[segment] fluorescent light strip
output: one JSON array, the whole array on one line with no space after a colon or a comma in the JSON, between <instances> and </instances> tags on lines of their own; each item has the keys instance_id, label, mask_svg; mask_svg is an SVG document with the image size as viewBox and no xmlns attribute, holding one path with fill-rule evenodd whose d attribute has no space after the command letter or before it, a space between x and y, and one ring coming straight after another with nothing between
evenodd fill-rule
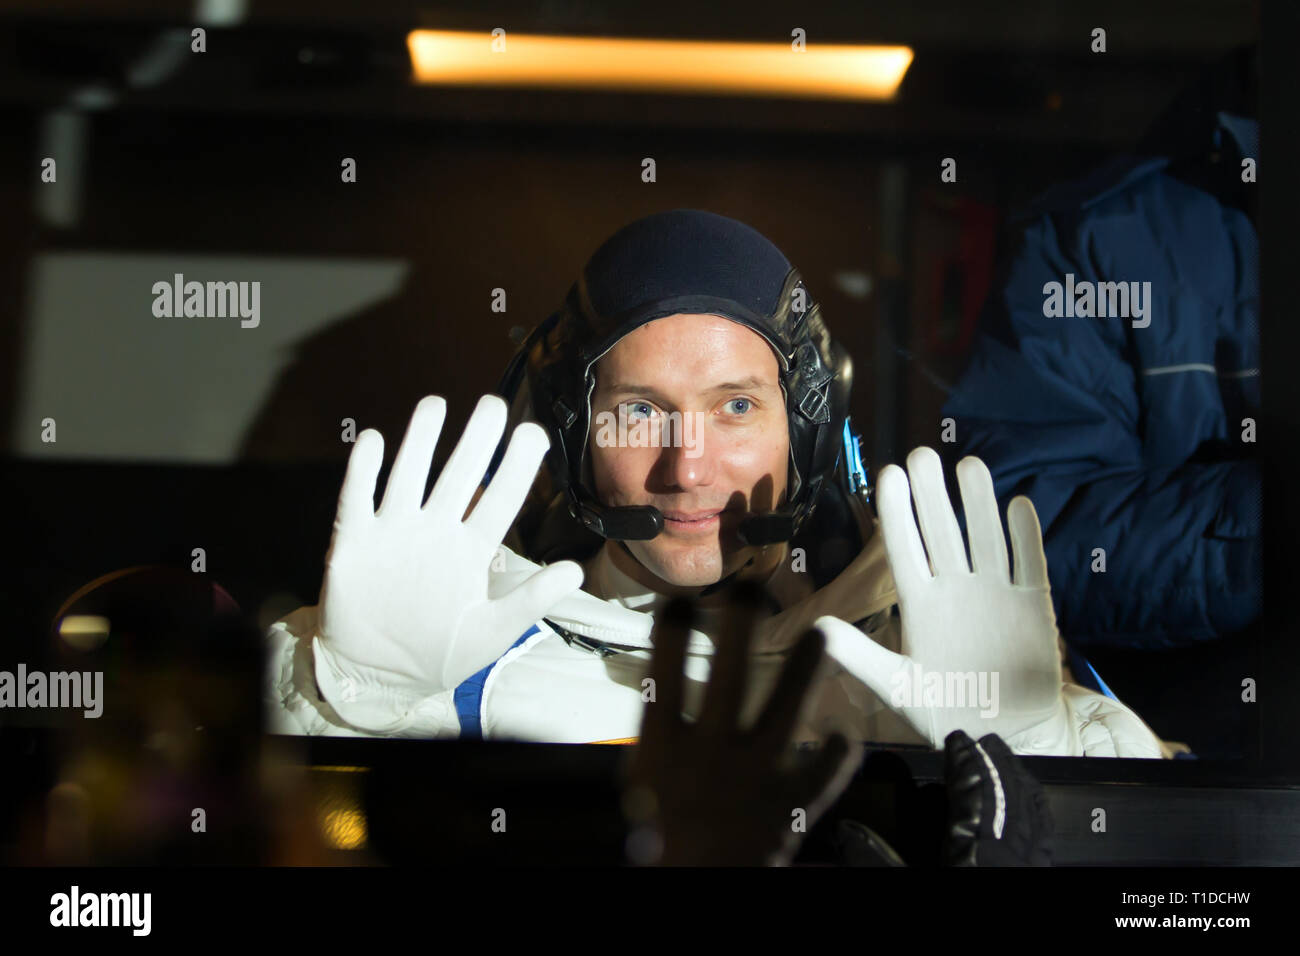
<instances>
[{"instance_id":1,"label":"fluorescent light strip","mask_svg":"<svg viewBox=\"0 0 1300 956\"><path fill-rule=\"evenodd\" d=\"M835 99L892 100L914 55L907 46L832 45L809 44L805 52L794 52L788 43L638 39L506 34L504 51L493 53L493 38L489 33L419 30L409 33L408 46L417 83L466 86L546 87Z\"/></svg>"}]
</instances>

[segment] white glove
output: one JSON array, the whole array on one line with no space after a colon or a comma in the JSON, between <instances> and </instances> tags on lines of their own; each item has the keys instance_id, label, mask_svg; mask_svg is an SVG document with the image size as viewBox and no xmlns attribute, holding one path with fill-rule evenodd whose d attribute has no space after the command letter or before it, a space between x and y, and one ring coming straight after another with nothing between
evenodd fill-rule
<instances>
[{"instance_id":1,"label":"white glove","mask_svg":"<svg viewBox=\"0 0 1300 956\"><path fill-rule=\"evenodd\" d=\"M496 551L523 502L549 444L543 429L532 422L517 426L498 471L467 518L467 509L482 480L505 427L508 407L498 396L483 396L427 500L421 504L436 444L445 419L446 403L441 397L427 396L417 406L397 455L378 512L372 506L384 449L382 435L370 428L358 435L345 474L320 597L321 627L314 645L317 680L324 695L348 723L379 733L402 729L421 700L452 688L499 657L536 621L582 584L582 569L569 560L536 571L508 589L489 585L489 571Z\"/></svg>"},{"instance_id":2,"label":"white glove","mask_svg":"<svg viewBox=\"0 0 1300 956\"><path fill-rule=\"evenodd\" d=\"M907 457L908 472L929 562L912 515L908 478L898 466L886 466L878 477L878 504L885 543L897 589L902 628L900 655L891 652L838 618L822 616L815 623L828 636L827 651L939 749L950 732L959 728L975 739L996 732L1019 752L1081 753L1078 732L1063 693L1058 637L1038 519L1031 501L1022 495L1010 501L1007 516L1015 561L1014 580L1009 577L1007 549L990 472L979 458L966 457L956 467L970 538L970 563L946 490L939 456L930 448L918 448Z\"/></svg>"}]
</instances>

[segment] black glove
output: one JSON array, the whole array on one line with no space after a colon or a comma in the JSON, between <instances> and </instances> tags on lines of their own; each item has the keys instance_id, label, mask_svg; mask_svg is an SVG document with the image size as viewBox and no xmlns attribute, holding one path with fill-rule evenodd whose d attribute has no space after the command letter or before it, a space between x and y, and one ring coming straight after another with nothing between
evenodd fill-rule
<instances>
[{"instance_id":1,"label":"black glove","mask_svg":"<svg viewBox=\"0 0 1300 956\"><path fill-rule=\"evenodd\" d=\"M1053 823L1049 805L1040 783L1030 774L998 735L989 733L977 743L961 730L955 730L945 739L945 772L948 801L948 823L944 844L944 862L953 866L1051 866Z\"/></svg>"}]
</instances>

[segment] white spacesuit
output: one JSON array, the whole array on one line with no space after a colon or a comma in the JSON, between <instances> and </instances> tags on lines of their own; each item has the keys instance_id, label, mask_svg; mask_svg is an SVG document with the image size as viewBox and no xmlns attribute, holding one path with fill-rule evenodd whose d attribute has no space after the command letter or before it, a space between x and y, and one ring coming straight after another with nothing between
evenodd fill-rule
<instances>
[{"instance_id":1,"label":"white spacesuit","mask_svg":"<svg viewBox=\"0 0 1300 956\"><path fill-rule=\"evenodd\" d=\"M910 607L897 616L890 613L899 600L883 528L864 527L867 546L839 576L818 591L790 560L781 560L766 586L783 608L760 621L743 721L753 719L773 687L787 654L804 630L816 624L828 633L831 658L811 696L795 740L816 742L835 729L858 741L941 745L948 731L959 725L972 735L1000 732L1018 754L1169 757L1168 749L1133 712L1118 701L1064 681L1047 588L1007 583L1004 551L1002 579L983 582L968 570L957 583L978 586L964 605L950 598L914 607L917 623L939 642L914 660L920 640L905 641ZM608 542L583 567L584 588L561 596L498 658L477 681L419 682L396 663L351 661L323 639L321 606L303 607L269 628L268 728L272 733L351 736L458 737L464 722L476 725L483 737L578 743L629 742L637 736L646 699L651 626L665 599L622 573L610 560ZM477 570L471 554L448 541L440 547L415 520L391 528L407 540L425 540L421 577L450 581L443 593L473 601L472 590L457 583L486 573L488 601L511 595L538 572L538 566L502 546L479 548ZM910 699L917 674L999 673L997 707L976 701ZM686 713L694 716L708 672L719 608L701 609L688 650ZM907 478L895 467L881 475L881 514L911 521ZM391 589L393 579L376 561L343 600ZM409 593L406 598L446 621L462 616L464 608ZM921 448L908 461L915 476L939 466L933 452ZM1033 642L1057 664L1027 667L1024 645ZM876 671L860 655L869 642L890 652ZM476 427L486 420L477 413L465 437L481 447L495 447ZM1041 540L1018 542L1013 525L1013 544L1041 549ZM1030 614L1015 598L1030 596ZM1021 639L1002 642L1012 631Z\"/></svg>"},{"instance_id":2,"label":"white spacesuit","mask_svg":"<svg viewBox=\"0 0 1300 956\"><path fill-rule=\"evenodd\" d=\"M763 568L772 608L759 623L743 721L756 717L794 644L814 624L827 636L828 661L809 695L795 739L816 742L834 729L855 740L942 745L949 731L1000 735L1017 753L1152 757L1171 755L1149 728L1124 704L1072 684L1064 673L1038 520L1028 499L1018 498L1008 510L1014 577L989 470L970 457L956 469L967 520L969 551L952 509L938 456L924 447L878 475L876 521L865 505L866 482L848 416L853 362L832 337L799 273L771 242L744 223L699 210L674 210L645 217L621 229L596 251L559 309L526 338L497 391L514 399L519 424L501 458L497 450L509 413L505 400L485 395L427 499L423 494L446 409L442 398L428 396L416 408L377 512L373 505L384 440L371 429L359 435L350 456L319 601L271 627L267 702L272 732L299 734L507 738L561 742L613 742L634 739L655 689L647 674L654 616L666 600L616 566L659 577L624 542L681 543L682 523L738 515L739 527L724 534L763 559L722 578ZM762 430L740 412L713 417L716 440L706 471L723 461L723 480L687 485L681 475L646 498L644 477L636 471L615 506L595 493L592 421L597 362L612 353L638 381L659 376L681 394L658 404L717 409L718 394L738 394L741 380L760 381L768 400L733 399L763 408ZM558 536L586 533L599 548L570 553L518 519L544 456L558 488ZM698 709L720 617L717 606L703 608L688 648L686 713ZM624 339L645 343L659 319L670 337L637 353L619 349ZM695 555L724 546L721 533L688 539ZM770 508L755 502L754 488L783 477ZM832 561L820 544L850 530L853 539ZM799 539L816 555L815 577L792 546ZM848 500L852 517L830 511L835 500ZM651 461L620 449L618 461Z\"/></svg>"}]
</instances>

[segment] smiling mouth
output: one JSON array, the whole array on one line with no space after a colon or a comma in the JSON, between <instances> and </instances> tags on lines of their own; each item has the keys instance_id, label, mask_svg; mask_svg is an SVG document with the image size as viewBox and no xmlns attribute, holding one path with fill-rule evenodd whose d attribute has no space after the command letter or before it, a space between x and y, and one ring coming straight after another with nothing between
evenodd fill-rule
<instances>
[{"instance_id":1,"label":"smiling mouth","mask_svg":"<svg viewBox=\"0 0 1300 956\"><path fill-rule=\"evenodd\" d=\"M710 511L690 513L662 511L665 529L677 532L705 532L715 530L719 525L725 509L717 511Z\"/></svg>"}]
</instances>

